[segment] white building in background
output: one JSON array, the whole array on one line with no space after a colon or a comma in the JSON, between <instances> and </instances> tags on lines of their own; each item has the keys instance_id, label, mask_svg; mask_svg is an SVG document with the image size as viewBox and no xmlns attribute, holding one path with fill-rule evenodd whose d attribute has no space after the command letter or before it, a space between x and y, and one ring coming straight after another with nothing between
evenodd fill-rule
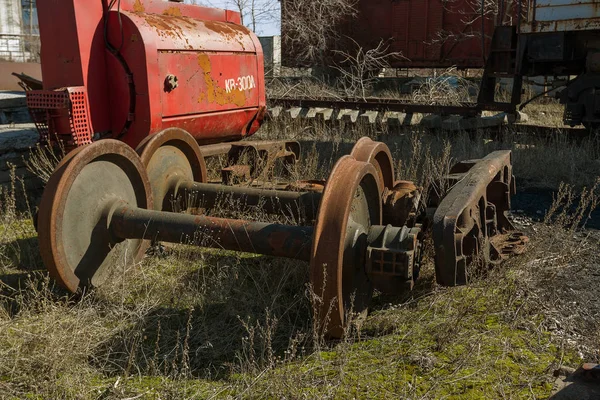
<instances>
[{"instance_id":1,"label":"white building in background","mask_svg":"<svg viewBox=\"0 0 600 400\"><path fill-rule=\"evenodd\" d=\"M259 39L263 49L265 66L265 74L268 76L280 76L281 72L281 36L277 35L278 36L267 36L259 37Z\"/></svg>"},{"instance_id":2,"label":"white building in background","mask_svg":"<svg viewBox=\"0 0 600 400\"><path fill-rule=\"evenodd\" d=\"M0 60L14 61L16 62L39 61L39 34L37 16L37 10L35 0L0 0Z\"/></svg>"}]
</instances>

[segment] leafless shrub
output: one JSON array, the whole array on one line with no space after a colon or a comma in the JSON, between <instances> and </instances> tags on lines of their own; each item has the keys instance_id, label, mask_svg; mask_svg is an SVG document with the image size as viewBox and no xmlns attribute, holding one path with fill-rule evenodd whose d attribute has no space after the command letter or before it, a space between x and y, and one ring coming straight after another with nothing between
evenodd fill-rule
<instances>
[{"instance_id":1,"label":"leafless shrub","mask_svg":"<svg viewBox=\"0 0 600 400\"><path fill-rule=\"evenodd\" d=\"M340 74L338 81L341 87L348 97L360 97L364 99L367 97L367 93L372 89L372 85L382 70L389 67L389 62L402 56L400 52L389 52L389 45L382 39L377 46L371 49L365 49L352 39L349 39L354 43L355 52L348 51L334 50L334 54L341 56L341 61L336 63L334 67Z\"/></svg>"},{"instance_id":2,"label":"leafless shrub","mask_svg":"<svg viewBox=\"0 0 600 400\"><path fill-rule=\"evenodd\" d=\"M40 178L45 183L47 183L55 168L66 153L63 145L61 144L55 147L45 146L38 144L31 150L29 156L25 160L25 164L29 172Z\"/></svg>"},{"instance_id":3,"label":"leafless shrub","mask_svg":"<svg viewBox=\"0 0 600 400\"><path fill-rule=\"evenodd\" d=\"M326 65L328 51L332 49L333 45L341 36L339 28L342 23L354 17L357 13L356 7L357 0L324 0L320 1L306 0L287 0L282 2L282 32L284 45L292 49L298 63L302 65Z\"/></svg>"},{"instance_id":4,"label":"leafless shrub","mask_svg":"<svg viewBox=\"0 0 600 400\"><path fill-rule=\"evenodd\" d=\"M437 77L429 78L413 93L413 101L420 104L443 105L460 105L466 102L472 97L472 93L477 90L477 86L473 83L462 77L457 74L455 68L451 68L446 71Z\"/></svg>"},{"instance_id":5,"label":"leafless shrub","mask_svg":"<svg viewBox=\"0 0 600 400\"><path fill-rule=\"evenodd\" d=\"M584 228L591 217L591 213L596 210L600 202L600 195L598 192L600 184L600 178L596 178L594 185L589 189L584 186L578 194L572 185L561 183L552 203L544 219L544 223L559 227L562 229L571 232Z\"/></svg>"}]
</instances>

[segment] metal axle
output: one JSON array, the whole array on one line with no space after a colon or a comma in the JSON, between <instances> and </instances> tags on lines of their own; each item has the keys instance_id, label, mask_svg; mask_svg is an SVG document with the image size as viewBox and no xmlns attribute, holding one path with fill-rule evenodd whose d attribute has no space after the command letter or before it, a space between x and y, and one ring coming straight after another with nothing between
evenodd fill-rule
<instances>
[{"instance_id":1,"label":"metal axle","mask_svg":"<svg viewBox=\"0 0 600 400\"><path fill-rule=\"evenodd\" d=\"M119 202L109 209L107 217L110 234L118 241L129 239L146 239L151 238L162 242L193 244L199 246L288 258L310 262L314 227L295 226L184 214L150 210L130 206L125 203ZM416 236L420 230L411 230L405 227L397 228L390 226L371 226L356 254L365 254L367 262L366 269L371 273L380 274L408 279L412 278L414 258L420 258L415 252ZM372 257L376 257L379 267L375 269L372 263Z\"/></svg>"},{"instance_id":2,"label":"metal axle","mask_svg":"<svg viewBox=\"0 0 600 400\"><path fill-rule=\"evenodd\" d=\"M213 184L195 182L187 180L181 180L175 186L174 194L182 190L186 193L186 198L193 205L200 204L207 208L211 208L215 206L220 198L226 198L235 201L239 201L246 206L260 206L266 213L273 214L290 214L295 217L301 216L309 220L314 220L317 215L320 200L322 196L319 192L299 192L243 187L228 186Z\"/></svg>"},{"instance_id":3,"label":"metal axle","mask_svg":"<svg viewBox=\"0 0 600 400\"><path fill-rule=\"evenodd\" d=\"M164 242L193 244L203 247L215 248L309 261L314 227L296 226L201 216L142 209L119 203L112 207L107 216L110 233L119 241L127 239L153 239Z\"/></svg>"}]
</instances>

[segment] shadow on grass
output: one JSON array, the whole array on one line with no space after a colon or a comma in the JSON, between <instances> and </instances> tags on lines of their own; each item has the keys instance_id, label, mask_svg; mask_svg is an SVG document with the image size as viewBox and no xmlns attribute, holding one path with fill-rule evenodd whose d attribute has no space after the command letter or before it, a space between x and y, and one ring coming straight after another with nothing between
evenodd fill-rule
<instances>
[{"instance_id":1,"label":"shadow on grass","mask_svg":"<svg viewBox=\"0 0 600 400\"><path fill-rule=\"evenodd\" d=\"M202 256L201 263L205 266L180 274L174 283L177 288L165 288L165 292L173 290L161 300L161 304L126 330L118 332L101 346L92 363L109 375L138 374L175 377L190 376L207 379L222 379L247 367L257 368L274 363L277 357L284 357L292 339L310 331L311 310L307 294L308 266L302 262L264 257L217 256L209 253Z\"/></svg>"},{"instance_id":2,"label":"shadow on grass","mask_svg":"<svg viewBox=\"0 0 600 400\"><path fill-rule=\"evenodd\" d=\"M8 265L11 269L15 269L21 271L36 271L45 269L41 259L37 235L33 237L21 238L0 246L2 250L2 256L5 260L5 265Z\"/></svg>"}]
</instances>

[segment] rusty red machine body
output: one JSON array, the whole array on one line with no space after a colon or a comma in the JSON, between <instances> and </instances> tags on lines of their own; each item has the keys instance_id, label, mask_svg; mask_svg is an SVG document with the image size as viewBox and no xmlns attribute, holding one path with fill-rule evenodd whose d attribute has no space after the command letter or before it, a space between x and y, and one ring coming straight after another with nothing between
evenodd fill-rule
<instances>
[{"instance_id":1,"label":"rusty red machine body","mask_svg":"<svg viewBox=\"0 0 600 400\"><path fill-rule=\"evenodd\" d=\"M147 136L171 127L178 127L192 134L200 144L237 140L253 134L260 127L266 106L262 49L257 37L242 25L239 13L231 11L158 0L64 0L38 2L43 82L43 90L28 92L28 105L44 141L60 140L71 148L105 138L117 138L135 148Z\"/></svg>"}]
</instances>

